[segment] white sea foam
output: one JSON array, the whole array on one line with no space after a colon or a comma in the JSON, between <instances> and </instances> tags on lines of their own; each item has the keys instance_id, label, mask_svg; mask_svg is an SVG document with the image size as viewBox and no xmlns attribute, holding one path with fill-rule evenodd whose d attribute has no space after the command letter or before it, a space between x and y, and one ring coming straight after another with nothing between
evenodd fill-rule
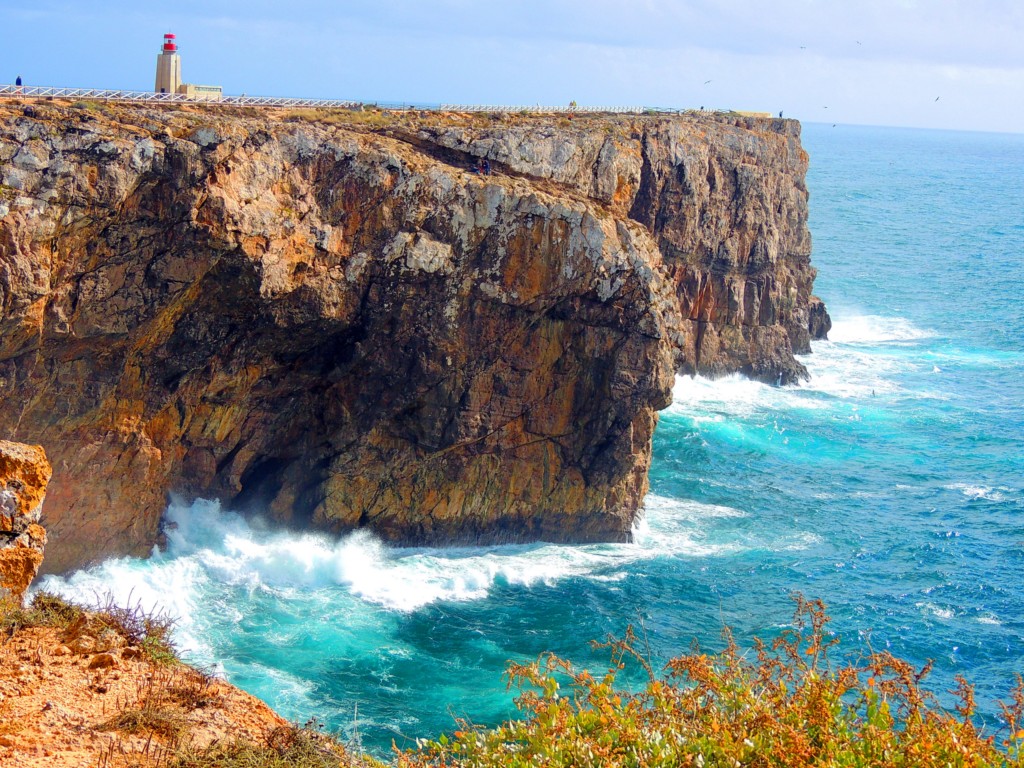
<instances>
[{"instance_id":1,"label":"white sea foam","mask_svg":"<svg viewBox=\"0 0 1024 768\"><path fill-rule=\"evenodd\" d=\"M736 375L712 379L701 376L677 376L673 391L673 402L668 412L685 414L697 422L721 422L727 419L741 419L759 411L771 408L814 408L823 407L809 398L796 387L775 387Z\"/></svg>"},{"instance_id":2,"label":"white sea foam","mask_svg":"<svg viewBox=\"0 0 1024 768\"><path fill-rule=\"evenodd\" d=\"M167 558L158 556L148 561L131 558L111 559L91 568L73 573L66 577L44 576L33 588L63 594L86 605L101 604L110 596L120 605L141 605L147 610L157 610L165 612L176 619L176 640L186 653L205 649L200 633L196 632L192 619L196 611L196 603L208 579L200 562L189 558Z\"/></svg>"},{"instance_id":3,"label":"white sea foam","mask_svg":"<svg viewBox=\"0 0 1024 768\"><path fill-rule=\"evenodd\" d=\"M897 381L900 374L914 369L929 370L936 366L922 360L920 349L908 355L907 343L935 337L932 331L918 328L905 319L872 315L862 315L837 319L827 341L813 342L813 355L801 357L811 376L811 380L803 385L806 390L818 392L840 398L862 398L900 393L901 389ZM914 393L914 397L934 397L934 393Z\"/></svg>"},{"instance_id":4,"label":"white sea foam","mask_svg":"<svg viewBox=\"0 0 1024 768\"><path fill-rule=\"evenodd\" d=\"M264 590L281 597L340 589L354 599L405 613L435 602L484 599L498 585L547 586L569 578L619 580L631 562L662 557L719 557L767 545L739 529L746 513L732 508L650 495L645 501L646 513L635 525L633 543L576 546L547 544L443 549L400 549L386 546L363 530L337 539L323 535L272 530L221 510L215 502L198 501L190 505L173 504L168 511L168 549L147 561L132 558L112 560L64 578L46 577L39 587L88 601L110 593L120 604L131 600L147 607L159 606L179 618L178 638L186 651L204 651L203 631L194 618L210 611L208 604L197 610L196 604L232 594L232 590ZM815 542L796 533L766 544L774 548L803 548ZM229 597L222 597L226 604L215 609L229 615L238 611Z\"/></svg>"},{"instance_id":5,"label":"white sea foam","mask_svg":"<svg viewBox=\"0 0 1024 768\"><path fill-rule=\"evenodd\" d=\"M773 547L774 551L801 551L822 543L823 539L820 535L809 532L795 532L781 538L777 544Z\"/></svg>"},{"instance_id":6,"label":"white sea foam","mask_svg":"<svg viewBox=\"0 0 1024 768\"><path fill-rule=\"evenodd\" d=\"M836 320L829 340L813 342L813 354L799 357L807 368L811 379L796 386L776 387L735 375L715 379L685 376L677 377L670 412L685 414L697 423L734 418L742 419L760 411L787 409L819 410L832 408L834 400L862 400L872 397L902 394L898 380L900 374L927 365L926 371L935 367L931 362L922 362L919 355L908 355L905 343L935 336L931 331L920 329L905 319L872 315L860 315ZM913 393L915 397L934 397L929 393Z\"/></svg>"},{"instance_id":7,"label":"white sea foam","mask_svg":"<svg viewBox=\"0 0 1024 768\"><path fill-rule=\"evenodd\" d=\"M1014 492L1012 488L1002 486L994 487L964 483L955 483L943 487L949 490L958 490L965 496L970 499L975 500L981 499L989 501L1002 501L1006 498L1005 494Z\"/></svg>"},{"instance_id":8,"label":"white sea foam","mask_svg":"<svg viewBox=\"0 0 1024 768\"><path fill-rule=\"evenodd\" d=\"M944 620L952 619L955 615L954 609L939 606L929 602L917 602L915 606L929 613L935 617Z\"/></svg>"},{"instance_id":9,"label":"white sea foam","mask_svg":"<svg viewBox=\"0 0 1024 768\"><path fill-rule=\"evenodd\" d=\"M853 315L846 317L834 318L832 327L828 335L832 342L847 344L872 344L914 341L935 336L934 332L919 328L904 318L875 315Z\"/></svg>"}]
</instances>

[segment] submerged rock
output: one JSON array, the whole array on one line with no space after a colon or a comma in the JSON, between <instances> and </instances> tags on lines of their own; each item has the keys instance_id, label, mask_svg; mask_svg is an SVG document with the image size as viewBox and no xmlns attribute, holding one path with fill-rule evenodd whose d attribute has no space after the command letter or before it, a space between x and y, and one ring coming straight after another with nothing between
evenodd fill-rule
<instances>
[{"instance_id":1,"label":"submerged rock","mask_svg":"<svg viewBox=\"0 0 1024 768\"><path fill-rule=\"evenodd\" d=\"M0 134L0 168L7 210L0 223L3 315L0 340L0 427L43 444L59 467L45 511L52 538L46 568L59 571L111 554L144 554L154 544L168 493L209 497L292 524L339 532L367 525L389 540L405 543L626 540L645 492L656 411L668 405L676 372L716 375L740 371L775 383L807 376L794 354L809 351L812 281L804 176L807 162L795 121L716 116L493 119L453 115L396 116L381 127L355 114L274 116L111 107L103 114L45 104L32 117L5 115ZM494 173L470 173L486 157Z\"/></svg>"}]
</instances>

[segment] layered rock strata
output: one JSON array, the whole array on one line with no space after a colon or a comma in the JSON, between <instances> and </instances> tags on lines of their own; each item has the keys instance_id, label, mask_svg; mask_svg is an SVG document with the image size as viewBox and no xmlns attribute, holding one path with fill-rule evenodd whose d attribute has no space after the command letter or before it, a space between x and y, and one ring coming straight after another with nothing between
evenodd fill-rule
<instances>
[{"instance_id":1,"label":"layered rock strata","mask_svg":"<svg viewBox=\"0 0 1024 768\"><path fill-rule=\"evenodd\" d=\"M26 445L0 440L0 603L6 602L20 604L27 588L37 573L43 558L43 551L47 541L47 533L39 523L48 482L51 476L51 468L42 447Z\"/></svg>"},{"instance_id":2,"label":"layered rock strata","mask_svg":"<svg viewBox=\"0 0 1024 768\"><path fill-rule=\"evenodd\" d=\"M572 188L607 207L614 215L641 223L651 235L663 259L663 270L675 289L683 336L676 340L681 372L716 376L738 371L771 383L789 383L806 378L808 372L792 355L810 352L810 338L823 338L831 324L822 302L811 295L815 270L810 266L811 240L807 225L807 155L800 143L800 123L790 120L691 114L682 118L641 121L628 131L595 130L594 123L561 125L425 126L413 138L429 152L435 146L490 160L491 164L526 176L551 180ZM811 316L811 307L817 307L823 316Z\"/></svg>"},{"instance_id":3,"label":"layered rock strata","mask_svg":"<svg viewBox=\"0 0 1024 768\"><path fill-rule=\"evenodd\" d=\"M676 372L744 372L775 382L795 381L806 373L792 354L809 350L812 270L806 220L805 156L794 121L698 116L556 120L438 115L245 114L63 106L38 104L29 115L0 106L0 266L0 428L45 445L58 470L45 508L52 541L46 566L60 571L107 554L148 552L169 493L211 497L291 523L335 532L368 525L388 540L407 543L626 539L644 493L656 412L668 404ZM492 174L470 171L486 157Z\"/></svg>"}]
</instances>

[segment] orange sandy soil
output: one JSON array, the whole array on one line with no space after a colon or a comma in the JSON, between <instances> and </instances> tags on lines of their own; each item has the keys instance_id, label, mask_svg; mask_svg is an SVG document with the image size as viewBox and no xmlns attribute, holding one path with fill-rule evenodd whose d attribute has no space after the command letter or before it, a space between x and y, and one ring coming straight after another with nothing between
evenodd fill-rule
<instances>
[{"instance_id":1,"label":"orange sandy soil","mask_svg":"<svg viewBox=\"0 0 1024 768\"><path fill-rule=\"evenodd\" d=\"M105 653L74 652L63 641L60 631L52 628L25 628L11 635L0 634L0 764L3 768L89 766L155 765L164 761L177 745L189 741L200 748L216 740L244 739L263 744L273 729L289 725L264 703L234 687L181 664L157 665L134 647L111 648ZM141 709L171 716L180 735L161 735L140 724L133 733L111 727L110 720Z\"/></svg>"}]
</instances>

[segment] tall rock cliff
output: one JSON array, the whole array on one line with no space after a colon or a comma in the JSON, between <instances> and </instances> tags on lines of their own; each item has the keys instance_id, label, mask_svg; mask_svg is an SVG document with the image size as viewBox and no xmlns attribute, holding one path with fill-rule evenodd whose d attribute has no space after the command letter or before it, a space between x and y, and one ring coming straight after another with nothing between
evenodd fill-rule
<instances>
[{"instance_id":1,"label":"tall rock cliff","mask_svg":"<svg viewBox=\"0 0 1024 768\"><path fill-rule=\"evenodd\" d=\"M703 116L579 119L423 115L234 113L46 104L27 109L0 107L0 429L46 446L56 469L45 511L51 535L46 567L59 571L111 553L145 553L153 543L168 493L211 497L288 522L337 532L367 525L391 541L424 543L508 540L620 540L627 537L645 490L656 411L668 404L675 372L723 373L740 370L776 383L805 375L792 353L808 350L813 272L806 221L805 157L795 122ZM486 157L491 175L470 171Z\"/></svg>"}]
</instances>

